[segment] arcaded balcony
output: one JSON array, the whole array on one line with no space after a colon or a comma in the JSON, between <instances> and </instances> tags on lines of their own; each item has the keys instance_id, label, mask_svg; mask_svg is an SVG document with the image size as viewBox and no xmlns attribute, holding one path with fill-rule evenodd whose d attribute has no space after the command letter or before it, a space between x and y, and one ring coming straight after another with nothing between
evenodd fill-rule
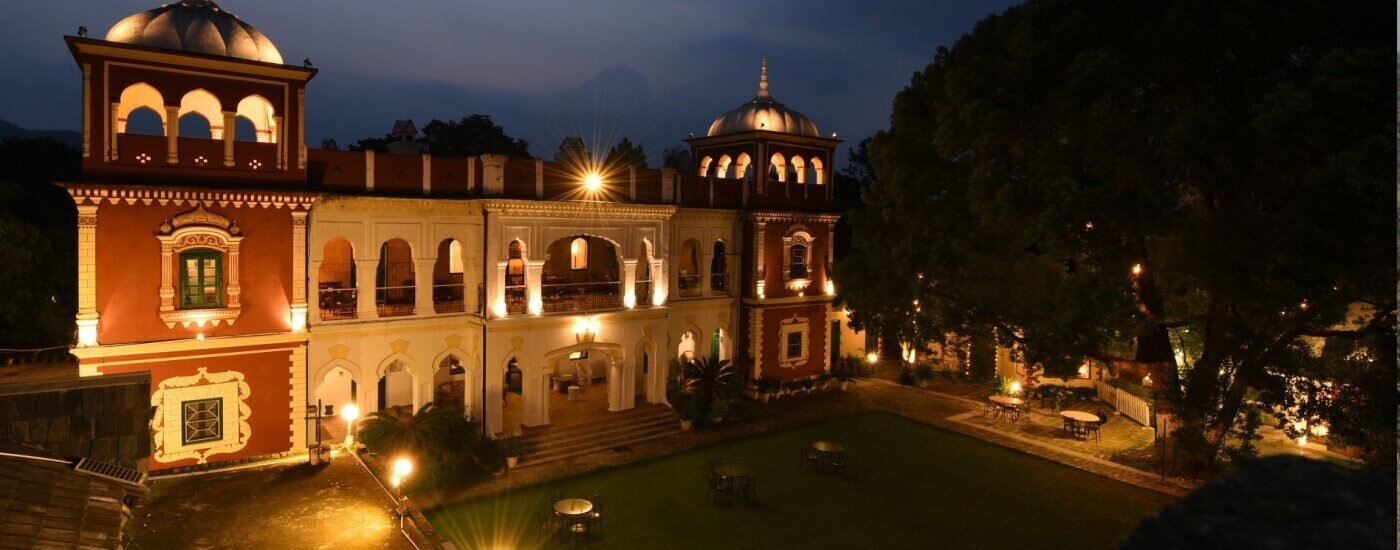
<instances>
[{"instance_id":1,"label":"arcaded balcony","mask_svg":"<svg viewBox=\"0 0 1400 550\"><path fill-rule=\"evenodd\" d=\"M432 300L435 313L461 313L466 311L465 268L461 243L454 239L448 239L441 242L438 248L438 253L433 272Z\"/></svg>"},{"instance_id":2,"label":"arcaded balcony","mask_svg":"<svg viewBox=\"0 0 1400 550\"><path fill-rule=\"evenodd\" d=\"M327 242L323 249L323 257L318 276L317 303L321 320L332 320L355 319L358 307L358 295L353 250L347 239L337 237Z\"/></svg>"},{"instance_id":3,"label":"arcaded balcony","mask_svg":"<svg viewBox=\"0 0 1400 550\"><path fill-rule=\"evenodd\" d=\"M557 240L547 248L548 257L543 268L540 293L543 313L577 312L623 308L623 291L621 281L621 263L616 245L604 239L585 235L580 235Z\"/></svg>"},{"instance_id":4,"label":"arcaded balcony","mask_svg":"<svg viewBox=\"0 0 1400 550\"><path fill-rule=\"evenodd\" d=\"M376 273L375 305L379 317L388 317L413 315L416 307L416 288L414 264L411 248L405 240L395 238L384 243L380 249L380 257Z\"/></svg>"}]
</instances>

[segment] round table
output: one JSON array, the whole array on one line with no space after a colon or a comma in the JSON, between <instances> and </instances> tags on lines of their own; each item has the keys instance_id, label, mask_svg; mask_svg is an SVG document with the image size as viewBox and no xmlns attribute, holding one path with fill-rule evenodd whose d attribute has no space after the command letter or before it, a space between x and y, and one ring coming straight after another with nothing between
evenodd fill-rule
<instances>
[{"instance_id":1,"label":"round table","mask_svg":"<svg viewBox=\"0 0 1400 550\"><path fill-rule=\"evenodd\" d=\"M587 514L592 511L593 505L590 501L578 498L569 498L557 501L553 504L553 508L556 513L565 516L581 516Z\"/></svg>"},{"instance_id":2,"label":"round table","mask_svg":"<svg viewBox=\"0 0 1400 550\"><path fill-rule=\"evenodd\" d=\"M1063 418L1079 422L1098 422L1100 418L1096 415L1081 411L1067 410L1060 413Z\"/></svg>"},{"instance_id":3,"label":"round table","mask_svg":"<svg viewBox=\"0 0 1400 550\"><path fill-rule=\"evenodd\" d=\"M713 470L715 474L725 478L739 478L748 476L748 468L741 464L726 463L718 465Z\"/></svg>"},{"instance_id":4,"label":"round table","mask_svg":"<svg viewBox=\"0 0 1400 550\"><path fill-rule=\"evenodd\" d=\"M1002 405L1015 406L1021 406L1025 404L1025 401L1019 398L998 395L988 396L988 400Z\"/></svg>"},{"instance_id":5,"label":"round table","mask_svg":"<svg viewBox=\"0 0 1400 550\"><path fill-rule=\"evenodd\" d=\"M811 444L811 448L819 452L832 454L839 453L844 451L844 447L837 443L826 441L818 441Z\"/></svg>"}]
</instances>

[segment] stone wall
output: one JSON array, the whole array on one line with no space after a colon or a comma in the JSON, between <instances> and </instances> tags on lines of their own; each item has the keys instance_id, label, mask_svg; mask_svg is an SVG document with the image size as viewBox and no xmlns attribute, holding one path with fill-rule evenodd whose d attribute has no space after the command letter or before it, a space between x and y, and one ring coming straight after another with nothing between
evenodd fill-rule
<instances>
[{"instance_id":1,"label":"stone wall","mask_svg":"<svg viewBox=\"0 0 1400 550\"><path fill-rule=\"evenodd\" d=\"M148 375L136 374L85 378L65 376L43 381L16 383L0 382L0 439L41 450L70 459L89 458L146 471L151 453L150 415L150 380Z\"/></svg>"}]
</instances>

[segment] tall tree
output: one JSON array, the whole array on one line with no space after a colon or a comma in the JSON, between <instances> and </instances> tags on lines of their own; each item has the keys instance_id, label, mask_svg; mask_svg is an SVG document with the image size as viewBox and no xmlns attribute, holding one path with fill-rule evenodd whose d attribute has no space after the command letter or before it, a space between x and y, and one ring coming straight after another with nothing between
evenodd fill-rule
<instances>
[{"instance_id":1,"label":"tall tree","mask_svg":"<svg viewBox=\"0 0 1400 550\"><path fill-rule=\"evenodd\" d=\"M1393 170L1396 121L1374 113L1388 112L1395 55L1383 5L1331 10L1305 0L1263 4L1246 0L1125 3L1102 0L1067 2L1033 0L981 21L950 49L943 49L895 100L891 129L876 135L868 148L875 181L866 195L867 213L854 215L854 252L836 267L841 280L862 282L840 291L860 322L904 320L905 336L916 341L946 330L993 330L1001 343L1018 345L1028 363L1056 374L1070 373L1085 356L1107 360L1122 371L1151 376L1161 412L1176 414L1177 466L1196 471L1212 464L1251 387L1272 405L1289 400L1279 381L1284 371L1311 379L1328 376L1314 345L1356 340L1393 325L1395 308ZM1168 331L1184 333L1192 352L1178 368ZM1394 355L1368 350L1380 370L1394 379Z\"/></svg>"},{"instance_id":2,"label":"tall tree","mask_svg":"<svg viewBox=\"0 0 1400 550\"><path fill-rule=\"evenodd\" d=\"M647 166L647 158L642 146L634 144L624 136L620 141L610 148L604 159L604 165L613 169L631 166L635 166L643 168Z\"/></svg>"},{"instance_id":3,"label":"tall tree","mask_svg":"<svg viewBox=\"0 0 1400 550\"><path fill-rule=\"evenodd\" d=\"M496 154L519 158L531 158L528 141L511 137L487 115L474 114L458 120L443 121L434 119L421 129L423 137L418 140L425 144L427 152L433 155L458 158L488 154ZM396 138L386 134L385 136L360 139L348 148L355 151L370 150L381 153L388 153L387 144Z\"/></svg>"},{"instance_id":4,"label":"tall tree","mask_svg":"<svg viewBox=\"0 0 1400 550\"><path fill-rule=\"evenodd\" d=\"M691 171L692 159L690 150L688 146L683 145L674 147L663 149L663 156L662 167L673 169L683 174L687 174Z\"/></svg>"},{"instance_id":5,"label":"tall tree","mask_svg":"<svg viewBox=\"0 0 1400 550\"><path fill-rule=\"evenodd\" d=\"M0 348L39 348L71 344L75 333L76 287L76 212L72 199L54 183L75 181L79 175L80 157L76 148L49 138L7 139L0 141L0 266L0 296L4 296L4 307L0 307Z\"/></svg>"}]
</instances>

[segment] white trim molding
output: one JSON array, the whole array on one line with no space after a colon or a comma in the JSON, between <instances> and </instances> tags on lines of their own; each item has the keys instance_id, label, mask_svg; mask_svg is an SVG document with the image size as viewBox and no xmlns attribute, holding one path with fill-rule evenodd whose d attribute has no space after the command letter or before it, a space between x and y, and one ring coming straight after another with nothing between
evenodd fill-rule
<instances>
[{"instance_id":1,"label":"white trim molding","mask_svg":"<svg viewBox=\"0 0 1400 550\"><path fill-rule=\"evenodd\" d=\"M162 223L157 238L161 244L162 278L160 289L160 317L169 329L178 324L187 327L194 325L203 326L206 322L216 326L222 322L232 325L240 314L239 258L242 236L236 222L224 216L207 210L201 204L194 209L180 214ZM196 248L215 249L223 254L225 306L218 308L176 309L175 271L179 252Z\"/></svg>"},{"instance_id":2,"label":"white trim molding","mask_svg":"<svg viewBox=\"0 0 1400 550\"><path fill-rule=\"evenodd\" d=\"M245 447L251 434L251 427L248 421L252 411L247 402L251 391L241 372L235 371L209 373L205 367L200 367L196 375L167 378L160 383L150 400L155 409L152 419L154 459L166 463L193 458L200 464L206 464L210 455L235 452ZM182 438L184 423L182 416L182 403L190 400L221 399L220 436L217 440L187 443Z\"/></svg>"},{"instance_id":3,"label":"white trim molding","mask_svg":"<svg viewBox=\"0 0 1400 550\"><path fill-rule=\"evenodd\" d=\"M809 319L805 317L800 317L795 314L791 317L780 321L779 338L777 345L781 346L778 354L779 360L779 366L783 368L794 369L805 365L810 358L810 328ZM801 351L799 356L790 356L787 352L789 335L798 332L801 336Z\"/></svg>"}]
</instances>

